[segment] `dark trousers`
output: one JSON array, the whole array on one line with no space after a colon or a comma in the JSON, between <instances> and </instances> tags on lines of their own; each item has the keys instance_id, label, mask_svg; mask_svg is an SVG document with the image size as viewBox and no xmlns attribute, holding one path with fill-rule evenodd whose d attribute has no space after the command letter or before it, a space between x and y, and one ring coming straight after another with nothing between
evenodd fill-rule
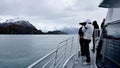
<instances>
[{"instance_id":1,"label":"dark trousers","mask_svg":"<svg viewBox=\"0 0 120 68\"><path fill-rule=\"evenodd\" d=\"M89 45L89 43L92 41L90 40L85 39L85 47L84 45L85 49L85 55L87 59L86 58L86 62L90 62L91 61L90 58Z\"/></svg>"},{"instance_id":2,"label":"dark trousers","mask_svg":"<svg viewBox=\"0 0 120 68\"><path fill-rule=\"evenodd\" d=\"M85 54L85 49L84 45L85 47L85 42L83 38L80 38L79 43L80 41L80 45L81 55L84 56Z\"/></svg>"},{"instance_id":3,"label":"dark trousers","mask_svg":"<svg viewBox=\"0 0 120 68\"><path fill-rule=\"evenodd\" d=\"M96 42L95 37L93 37L93 49L92 50L94 54L95 52L95 40Z\"/></svg>"},{"instance_id":4,"label":"dark trousers","mask_svg":"<svg viewBox=\"0 0 120 68\"><path fill-rule=\"evenodd\" d=\"M99 53L101 53L101 50L103 42L101 39L98 44L98 46L96 56L96 65L101 58L103 56Z\"/></svg>"}]
</instances>

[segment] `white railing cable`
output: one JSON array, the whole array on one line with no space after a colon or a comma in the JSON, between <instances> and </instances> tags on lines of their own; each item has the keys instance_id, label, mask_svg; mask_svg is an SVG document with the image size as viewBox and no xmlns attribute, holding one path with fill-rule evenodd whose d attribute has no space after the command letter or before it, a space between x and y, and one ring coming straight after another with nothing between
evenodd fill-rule
<instances>
[{"instance_id":1,"label":"white railing cable","mask_svg":"<svg viewBox=\"0 0 120 68\"><path fill-rule=\"evenodd\" d=\"M93 43L94 41L93 46L93 53L95 53L95 50L98 45L98 43L100 39L101 34L101 30L99 29L94 29L93 38Z\"/></svg>"},{"instance_id":2,"label":"white railing cable","mask_svg":"<svg viewBox=\"0 0 120 68\"><path fill-rule=\"evenodd\" d=\"M29 66L28 67L28 68L32 68L40 62L44 60L44 58L46 58L56 52L56 49L54 50L45 56L35 62Z\"/></svg>"},{"instance_id":3,"label":"white railing cable","mask_svg":"<svg viewBox=\"0 0 120 68\"><path fill-rule=\"evenodd\" d=\"M65 62L69 60L72 55L73 57L73 54L78 54L78 49L79 51L78 45L79 47L78 38L79 37L73 37L71 38L70 38L61 42L57 45L57 49L56 49L50 53L48 54L44 57L38 60L29 66L27 67L30 68L63 68L61 67L66 66L64 65L68 62Z\"/></svg>"},{"instance_id":4,"label":"white railing cable","mask_svg":"<svg viewBox=\"0 0 120 68\"><path fill-rule=\"evenodd\" d=\"M74 54L76 58L78 57L78 53L80 48L79 47L79 42L78 37L74 37L70 38L61 42L57 45L57 49L56 49L48 54L42 58L38 60L29 66L27 67L30 68L61 68L65 67L65 63L66 65L68 60L69 62L70 57L71 58ZM95 31L94 29L94 34L95 40L99 41L97 40L99 40L100 31L101 30L97 29Z\"/></svg>"}]
</instances>

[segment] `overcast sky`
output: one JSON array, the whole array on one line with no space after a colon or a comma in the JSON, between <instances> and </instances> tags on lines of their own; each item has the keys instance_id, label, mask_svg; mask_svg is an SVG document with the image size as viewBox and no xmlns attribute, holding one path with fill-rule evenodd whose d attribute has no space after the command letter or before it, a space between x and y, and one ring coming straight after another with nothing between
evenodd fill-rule
<instances>
[{"instance_id":1,"label":"overcast sky","mask_svg":"<svg viewBox=\"0 0 120 68\"><path fill-rule=\"evenodd\" d=\"M35 26L39 29L45 30L49 30L58 29L64 27L78 27L78 23L82 21L84 21L89 18L90 19L93 21L93 20L97 20L99 24L101 23L102 19L106 17L106 14L107 10L102 8L99 8L98 6L100 2L100 0L0 0L0 21L3 21L7 19L19 18L23 18L29 21Z\"/></svg>"}]
</instances>

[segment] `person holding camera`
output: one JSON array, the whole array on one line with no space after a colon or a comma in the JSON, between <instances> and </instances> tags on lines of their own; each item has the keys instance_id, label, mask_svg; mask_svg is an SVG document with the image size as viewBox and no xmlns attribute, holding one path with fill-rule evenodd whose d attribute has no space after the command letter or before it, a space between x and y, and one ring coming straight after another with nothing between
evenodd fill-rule
<instances>
[{"instance_id":1,"label":"person holding camera","mask_svg":"<svg viewBox=\"0 0 120 68\"><path fill-rule=\"evenodd\" d=\"M84 52L85 48L84 46L85 46L84 38L84 34L82 30L82 29L85 25L86 23L85 22L81 22L80 24L79 22L79 25L83 26L79 28L79 33L78 31L79 37L79 41L80 45L81 55L84 56L86 54L84 53L85 51Z\"/></svg>"},{"instance_id":2,"label":"person holding camera","mask_svg":"<svg viewBox=\"0 0 120 68\"><path fill-rule=\"evenodd\" d=\"M87 19L85 22L84 27L83 25L82 30L84 38L84 51L86 58L86 62L83 63L83 65L86 65L90 64L91 60L90 58L89 45L92 39L93 32L94 28L92 24L91 23L90 19Z\"/></svg>"}]
</instances>

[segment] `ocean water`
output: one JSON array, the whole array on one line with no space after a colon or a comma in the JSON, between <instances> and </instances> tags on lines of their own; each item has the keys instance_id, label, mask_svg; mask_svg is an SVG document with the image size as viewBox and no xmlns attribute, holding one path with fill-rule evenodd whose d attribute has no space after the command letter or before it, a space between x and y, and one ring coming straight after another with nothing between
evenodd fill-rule
<instances>
[{"instance_id":1,"label":"ocean water","mask_svg":"<svg viewBox=\"0 0 120 68\"><path fill-rule=\"evenodd\" d=\"M31 64L37 60L41 58L50 52L55 49L58 43L64 40L75 36L76 35L0 35L0 68L26 68Z\"/></svg>"}]
</instances>

